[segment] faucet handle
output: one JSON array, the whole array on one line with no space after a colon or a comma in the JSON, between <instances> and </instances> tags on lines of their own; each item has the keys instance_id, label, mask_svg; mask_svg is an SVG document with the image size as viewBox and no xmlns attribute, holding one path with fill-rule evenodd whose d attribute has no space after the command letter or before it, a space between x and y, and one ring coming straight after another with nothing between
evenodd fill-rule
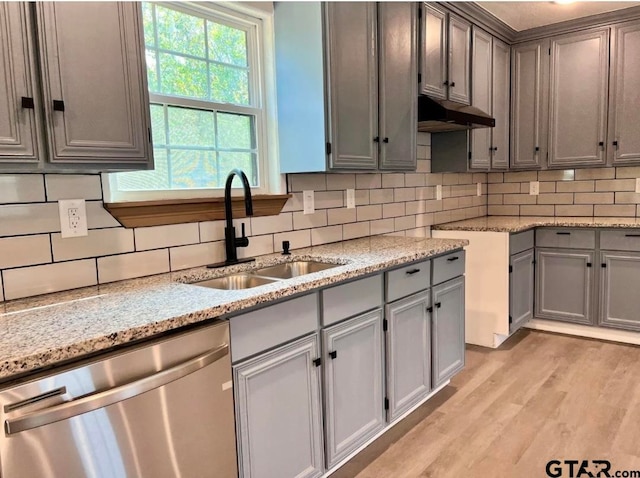
<instances>
[{"instance_id":1,"label":"faucet handle","mask_svg":"<svg viewBox=\"0 0 640 478\"><path fill-rule=\"evenodd\" d=\"M286 240L284 241L282 241L282 246L283 250L282 255L290 255L290 250L289 252L290 246L290 241Z\"/></svg>"},{"instance_id":2,"label":"faucet handle","mask_svg":"<svg viewBox=\"0 0 640 478\"><path fill-rule=\"evenodd\" d=\"M246 237L245 228L245 223L243 223L245 222L241 223L241 237L244 238Z\"/></svg>"}]
</instances>

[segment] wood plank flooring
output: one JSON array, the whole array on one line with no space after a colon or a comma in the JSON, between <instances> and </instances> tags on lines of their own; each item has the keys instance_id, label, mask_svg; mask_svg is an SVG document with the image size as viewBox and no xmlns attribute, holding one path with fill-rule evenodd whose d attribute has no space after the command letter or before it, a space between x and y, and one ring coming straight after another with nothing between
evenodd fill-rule
<instances>
[{"instance_id":1,"label":"wood plank flooring","mask_svg":"<svg viewBox=\"0 0 640 478\"><path fill-rule=\"evenodd\" d=\"M416 477L447 478L513 478L546 477L545 466L551 459L605 459L611 461L613 470L640 470L640 347L535 331L523 330L496 350L473 346L467 346L465 369L442 391L331 476L337 478L412 478ZM567 467L563 476L569 476Z\"/></svg>"}]
</instances>

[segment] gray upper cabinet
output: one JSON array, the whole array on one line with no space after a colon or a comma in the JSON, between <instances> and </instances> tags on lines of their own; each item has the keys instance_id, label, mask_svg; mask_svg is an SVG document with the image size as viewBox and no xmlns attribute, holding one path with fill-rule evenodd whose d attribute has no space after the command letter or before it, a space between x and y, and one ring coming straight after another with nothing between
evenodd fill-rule
<instances>
[{"instance_id":1,"label":"gray upper cabinet","mask_svg":"<svg viewBox=\"0 0 640 478\"><path fill-rule=\"evenodd\" d=\"M556 37L551 40L550 91L549 140L549 167L600 165L605 163L605 156L609 59L609 29L605 28Z\"/></svg>"},{"instance_id":2,"label":"gray upper cabinet","mask_svg":"<svg viewBox=\"0 0 640 478\"><path fill-rule=\"evenodd\" d=\"M431 328L430 315L427 310L430 302L430 295L427 291L410 296L387 305L386 314L388 325L386 337L387 365L387 397L389 401L388 420L393 421L430 393L431 373Z\"/></svg>"},{"instance_id":3,"label":"gray upper cabinet","mask_svg":"<svg viewBox=\"0 0 640 478\"><path fill-rule=\"evenodd\" d=\"M511 66L512 70L511 127L511 168L538 168L546 161L547 147L548 113L548 96L549 40L543 40L512 46L512 59Z\"/></svg>"},{"instance_id":4,"label":"gray upper cabinet","mask_svg":"<svg viewBox=\"0 0 640 478\"><path fill-rule=\"evenodd\" d=\"M448 28L449 32L448 41L448 81L449 91L448 98L453 101L465 104L470 104L471 100L471 89L470 84L471 80L470 63L471 33L471 24L468 22L454 15L449 15L449 21Z\"/></svg>"},{"instance_id":5,"label":"gray upper cabinet","mask_svg":"<svg viewBox=\"0 0 640 478\"><path fill-rule=\"evenodd\" d=\"M384 427L383 384L383 362L382 311L379 309L323 330L323 359L325 378L325 424L327 467L330 468L374 435Z\"/></svg>"},{"instance_id":6,"label":"gray upper cabinet","mask_svg":"<svg viewBox=\"0 0 640 478\"><path fill-rule=\"evenodd\" d=\"M380 2L378 6L379 62L380 159L379 168L385 170L416 170L417 103L417 13L416 4L409 2Z\"/></svg>"},{"instance_id":7,"label":"gray upper cabinet","mask_svg":"<svg viewBox=\"0 0 640 478\"><path fill-rule=\"evenodd\" d=\"M323 474L323 446L320 381L320 368L313 363L319 356L318 335L313 335L261 355L234 367L236 421L238 441L240 476L247 478L317 477Z\"/></svg>"},{"instance_id":8,"label":"gray upper cabinet","mask_svg":"<svg viewBox=\"0 0 640 478\"><path fill-rule=\"evenodd\" d=\"M465 359L465 289L464 277L459 277L432 288L432 304L433 309L432 320L432 388L436 388L448 380L464 367Z\"/></svg>"},{"instance_id":9,"label":"gray upper cabinet","mask_svg":"<svg viewBox=\"0 0 640 478\"><path fill-rule=\"evenodd\" d=\"M492 46L493 40L491 35L478 28L474 27L472 41L472 105L487 113L491 114L492 106ZM471 153L470 158L470 167L474 169L489 169L491 165L491 144L492 128L477 128L470 132Z\"/></svg>"},{"instance_id":10,"label":"gray upper cabinet","mask_svg":"<svg viewBox=\"0 0 640 478\"><path fill-rule=\"evenodd\" d=\"M376 169L378 162L378 88L378 57L376 41L376 4L369 2L328 2L326 6L326 30L328 62L328 85L330 106L331 152L329 156L331 169Z\"/></svg>"},{"instance_id":11,"label":"gray upper cabinet","mask_svg":"<svg viewBox=\"0 0 640 478\"><path fill-rule=\"evenodd\" d=\"M510 333L514 332L523 326L527 321L533 317L534 297L534 250L530 249L514 255L510 256L510 274L509 278L510 298L509 308L510 324Z\"/></svg>"},{"instance_id":12,"label":"gray upper cabinet","mask_svg":"<svg viewBox=\"0 0 640 478\"><path fill-rule=\"evenodd\" d=\"M611 75L609 109L609 139L608 146L609 156L614 164L622 164L640 161L640 134L638 134L638 124L640 124L640 90L638 86L640 82L640 22L636 21L615 27L612 31Z\"/></svg>"},{"instance_id":13,"label":"gray upper cabinet","mask_svg":"<svg viewBox=\"0 0 640 478\"><path fill-rule=\"evenodd\" d=\"M509 149L510 111L510 46L496 39L493 39L493 51L492 58L493 62L492 73L492 108L491 110L496 122L495 127L491 129L492 137L492 149L491 169L509 169Z\"/></svg>"},{"instance_id":14,"label":"gray upper cabinet","mask_svg":"<svg viewBox=\"0 0 640 478\"><path fill-rule=\"evenodd\" d=\"M536 293L535 316L541 318L558 320L589 325L593 324L592 303L592 291L594 280L594 252L588 251L543 249L536 251Z\"/></svg>"},{"instance_id":15,"label":"gray upper cabinet","mask_svg":"<svg viewBox=\"0 0 640 478\"><path fill-rule=\"evenodd\" d=\"M630 330L640 330L640 316L638 312L640 308L640 294L638 294L637 287L640 282L640 253L628 252L602 252L600 257L601 261L600 290L600 325Z\"/></svg>"},{"instance_id":16,"label":"gray upper cabinet","mask_svg":"<svg viewBox=\"0 0 640 478\"><path fill-rule=\"evenodd\" d=\"M447 73L448 52L447 45L447 13L432 5L424 3L422 7L420 64L421 72L420 93L441 99L447 99L448 90Z\"/></svg>"},{"instance_id":17,"label":"gray upper cabinet","mask_svg":"<svg viewBox=\"0 0 640 478\"><path fill-rule=\"evenodd\" d=\"M38 165L38 118L35 113L39 102L34 81L33 70L35 66L32 55L30 26L27 3L3 2L0 6L0 163L30 163Z\"/></svg>"}]
</instances>

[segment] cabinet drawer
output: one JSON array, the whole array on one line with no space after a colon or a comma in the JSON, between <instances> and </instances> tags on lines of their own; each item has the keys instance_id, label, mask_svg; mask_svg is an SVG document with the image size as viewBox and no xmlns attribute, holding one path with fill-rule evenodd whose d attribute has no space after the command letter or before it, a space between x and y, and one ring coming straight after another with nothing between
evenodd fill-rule
<instances>
[{"instance_id":1,"label":"cabinet drawer","mask_svg":"<svg viewBox=\"0 0 640 478\"><path fill-rule=\"evenodd\" d=\"M534 247L534 231L532 230L527 231L515 234L511 234L509 240L509 245L510 255L514 255Z\"/></svg>"},{"instance_id":2,"label":"cabinet drawer","mask_svg":"<svg viewBox=\"0 0 640 478\"><path fill-rule=\"evenodd\" d=\"M314 293L304 296L230 318L231 353L232 361L235 362L244 358L317 330L318 326L318 294Z\"/></svg>"},{"instance_id":3,"label":"cabinet drawer","mask_svg":"<svg viewBox=\"0 0 640 478\"><path fill-rule=\"evenodd\" d=\"M543 247L564 248L579 249L595 249L595 231L591 230L583 230L572 228L545 228L536 230L536 247Z\"/></svg>"},{"instance_id":4,"label":"cabinet drawer","mask_svg":"<svg viewBox=\"0 0 640 478\"><path fill-rule=\"evenodd\" d=\"M387 302L391 302L419 291L424 290L430 287L430 260L409 265L386 273L386 292Z\"/></svg>"},{"instance_id":5,"label":"cabinet drawer","mask_svg":"<svg viewBox=\"0 0 640 478\"><path fill-rule=\"evenodd\" d=\"M433 268L432 285L442 283L456 277L463 275L465 270L465 252L462 250L439 257L432 260Z\"/></svg>"},{"instance_id":6,"label":"cabinet drawer","mask_svg":"<svg viewBox=\"0 0 640 478\"><path fill-rule=\"evenodd\" d=\"M322 323L326 326L356 315L366 311L381 307L383 300L383 277L381 273L367 278L358 280L330 288L322 291L323 297Z\"/></svg>"},{"instance_id":7,"label":"cabinet drawer","mask_svg":"<svg viewBox=\"0 0 640 478\"><path fill-rule=\"evenodd\" d=\"M638 230L601 231L600 236L600 249L605 250L639 251L640 251L640 229Z\"/></svg>"}]
</instances>

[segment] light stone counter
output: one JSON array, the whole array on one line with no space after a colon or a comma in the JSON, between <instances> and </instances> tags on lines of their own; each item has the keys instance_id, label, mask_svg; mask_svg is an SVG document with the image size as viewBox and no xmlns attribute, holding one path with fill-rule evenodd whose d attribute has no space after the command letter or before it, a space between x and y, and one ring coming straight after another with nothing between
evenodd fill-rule
<instances>
[{"instance_id":1,"label":"light stone counter","mask_svg":"<svg viewBox=\"0 0 640 478\"><path fill-rule=\"evenodd\" d=\"M234 312L392 267L462 248L469 243L465 240L433 239L377 236L330 244L293 251L291 256L276 254L258 257L257 262L218 269L199 268L8 302L0 305L0 381L6 381L40 369L150 337L188 325L223 317ZM250 289L234 291L215 290L187 283L294 260L319 260L342 265L331 269Z\"/></svg>"},{"instance_id":2,"label":"light stone counter","mask_svg":"<svg viewBox=\"0 0 640 478\"><path fill-rule=\"evenodd\" d=\"M487 216L483 217L431 226L433 230L466 231L483 231L516 233L539 227L572 227L595 228L640 228L640 219L635 218L615 217L541 217L515 216Z\"/></svg>"}]
</instances>

